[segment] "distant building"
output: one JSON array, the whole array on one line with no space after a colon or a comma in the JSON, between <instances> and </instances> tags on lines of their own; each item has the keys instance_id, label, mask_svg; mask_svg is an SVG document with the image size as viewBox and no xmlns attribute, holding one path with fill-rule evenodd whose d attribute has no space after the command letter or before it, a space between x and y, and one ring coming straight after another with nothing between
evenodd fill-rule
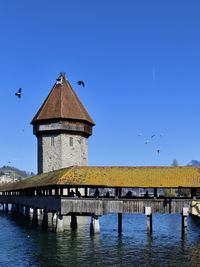
<instances>
[{"instance_id":1,"label":"distant building","mask_svg":"<svg viewBox=\"0 0 200 267\"><path fill-rule=\"evenodd\" d=\"M5 174L0 176L0 184L13 182L18 181L18 179L13 177L11 177L9 173L5 173Z\"/></svg>"},{"instance_id":2,"label":"distant building","mask_svg":"<svg viewBox=\"0 0 200 267\"><path fill-rule=\"evenodd\" d=\"M84 107L68 81L63 74L61 74L44 102L33 119L31 123L33 126L33 133L37 136L38 152L38 174L51 171L58 169L75 165L83 166L88 164L88 138L92 133L92 128L95 124L94 122Z\"/></svg>"}]
</instances>

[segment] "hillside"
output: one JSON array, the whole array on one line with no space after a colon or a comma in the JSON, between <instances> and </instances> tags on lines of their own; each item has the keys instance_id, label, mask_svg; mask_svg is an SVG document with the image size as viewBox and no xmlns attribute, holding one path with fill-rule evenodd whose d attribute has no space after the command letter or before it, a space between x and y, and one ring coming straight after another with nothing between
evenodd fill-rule
<instances>
[{"instance_id":1,"label":"hillside","mask_svg":"<svg viewBox=\"0 0 200 267\"><path fill-rule=\"evenodd\" d=\"M9 166L2 166L0 169L0 177L4 177L4 180L6 180L6 178L10 180L10 179L14 181L15 180L19 180L24 179L26 178L34 175L35 174L31 172L27 172L23 170L21 170L15 167Z\"/></svg>"}]
</instances>

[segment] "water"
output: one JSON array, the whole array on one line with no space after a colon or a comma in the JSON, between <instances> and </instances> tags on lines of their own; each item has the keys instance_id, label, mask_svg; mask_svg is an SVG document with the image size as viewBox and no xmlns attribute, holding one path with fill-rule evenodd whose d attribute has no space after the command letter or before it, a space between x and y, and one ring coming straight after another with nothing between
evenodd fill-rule
<instances>
[{"instance_id":1,"label":"water","mask_svg":"<svg viewBox=\"0 0 200 267\"><path fill-rule=\"evenodd\" d=\"M107 215L100 218L101 234L91 237L89 231L89 225L84 226L75 232L67 231L63 233L42 232L41 230L33 229L29 226L24 225L24 222L9 215L5 215L1 213L0 216L0 266L37 267L43 266L47 267L54 266L63 267L90 266L94 267L103 266L115 267L130 266L200 266L200 226L190 218L188 218L188 230L185 240L181 240L181 219L180 215L153 215L153 232L152 236L147 235L146 228L146 220L145 215L123 215L123 233L121 237L118 236L117 227L117 216L113 214Z\"/></svg>"}]
</instances>

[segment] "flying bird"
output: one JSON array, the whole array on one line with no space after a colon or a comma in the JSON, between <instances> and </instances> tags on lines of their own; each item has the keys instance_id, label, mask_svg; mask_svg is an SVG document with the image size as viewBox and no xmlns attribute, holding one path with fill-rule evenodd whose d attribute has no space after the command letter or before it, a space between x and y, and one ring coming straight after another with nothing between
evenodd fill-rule
<instances>
[{"instance_id":1,"label":"flying bird","mask_svg":"<svg viewBox=\"0 0 200 267\"><path fill-rule=\"evenodd\" d=\"M155 137L155 134L154 134L150 137L153 138Z\"/></svg>"},{"instance_id":2,"label":"flying bird","mask_svg":"<svg viewBox=\"0 0 200 267\"><path fill-rule=\"evenodd\" d=\"M22 93L22 89L20 87L17 92L14 94L19 98L21 98Z\"/></svg>"},{"instance_id":3,"label":"flying bird","mask_svg":"<svg viewBox=\"0 0 200 267\"><path fill-rule=\"evenodd\" d=\"M158 155L160 152L160 150L158 148L157 151Z\"/></svg>"},{"instance_id":4,"label":"flying bird","mask_svg":"<svg viewBox=\"0 0 200 267\"><path fill-rule=\"evenodd\" d=\"M80 80L76 83L79 85L85 87L85 83L81 80Z\"/></svg>"}]
</instances>

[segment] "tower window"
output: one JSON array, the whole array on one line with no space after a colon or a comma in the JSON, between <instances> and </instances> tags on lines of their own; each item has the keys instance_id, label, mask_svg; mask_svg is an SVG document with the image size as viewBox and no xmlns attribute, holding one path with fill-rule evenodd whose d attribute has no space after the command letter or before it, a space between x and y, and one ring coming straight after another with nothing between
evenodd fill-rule
<instances>
[{"instance_id":1,"label":"tower window","mask_svg":"<svg viewBox=\"0 0 200 267\"><path fill-rule=\"evenodd\" d=\"M72 146L73 146L73 137L70 137L69 140L69 145Z\"/></svg>"},{"instance_id":2,"label":"tower window","mask_svg":"<svg viewBox=\"0 0 200 267\"><path fill-rule=\"evenodd\" d=\"M51 137L51 146L54 146L54 137Z\"/></svg>"}]
</instances>

